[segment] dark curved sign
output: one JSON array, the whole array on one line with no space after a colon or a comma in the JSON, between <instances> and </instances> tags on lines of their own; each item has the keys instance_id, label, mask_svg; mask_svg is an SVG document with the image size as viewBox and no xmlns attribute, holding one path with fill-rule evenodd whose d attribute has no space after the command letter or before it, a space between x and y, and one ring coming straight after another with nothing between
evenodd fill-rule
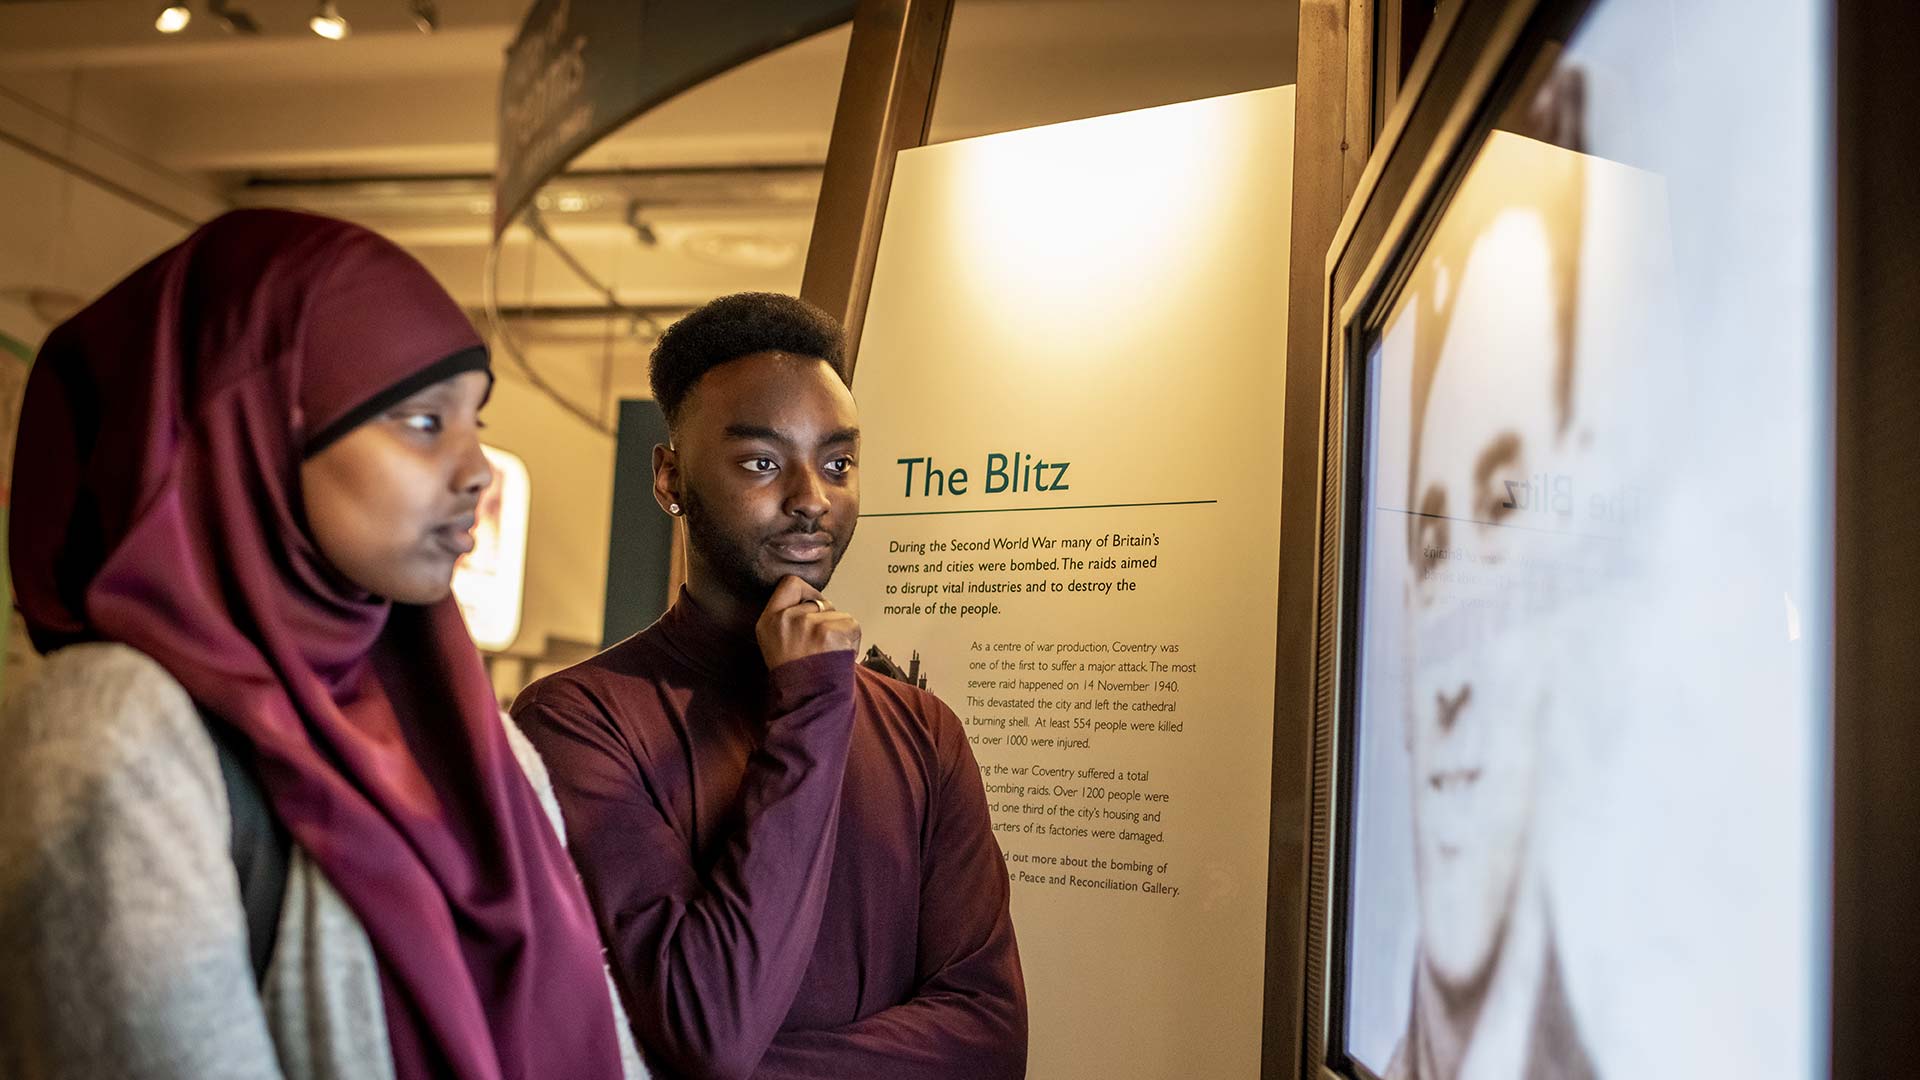
<instances>
[{"instance_id":1,"label":"dark curved sign","mask_svg":"<svg viewBox=\"0 0 1920 1080\"><path fill-rule=\"evenodd\" d=\"M765 53L852 18L853 0L536 0L507 54L499 105L499 146L495 177L494 232L496 238L521 211L537 189L562 170L577 155L641 113L695 85Z\"/></svg>"}]
</instances>

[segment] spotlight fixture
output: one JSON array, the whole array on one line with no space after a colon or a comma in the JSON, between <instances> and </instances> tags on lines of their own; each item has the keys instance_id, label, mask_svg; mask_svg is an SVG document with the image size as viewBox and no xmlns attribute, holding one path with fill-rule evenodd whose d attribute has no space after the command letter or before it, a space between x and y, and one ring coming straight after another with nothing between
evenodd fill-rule
<instances>
[{"instance_id":1,"label":"spotlight fixture","mask_svg":"<svg viewBox=\"0 0 1920 1080\"><path fill-rule=\"evenodd\" d=\"M156 17L154 25L159 32L166 34L175 34L184 30L191 20L191 12L184 0L179 0L163 8Z\"/></svg>"},{"instance_id":2,"label":"spotlight fixture","mask_svg":"<svg viewBox=\"0 0 1920 1080\"><path fill-rule=\"evenodd\" d=\"M323 0L319 8L309 21L309 26L313 33L323 38L333 41L343 40L351 31L348 21L340 15L333 0Z\"/></svg>"},{"instance_id":3,"label":"spotlight fixture","mask_svg":"<svg viewBox=\"0 0 1920 1080\"><path fill-rule=\"evenodd\" d=\"M439 15L435 0L409 0L409 13L417 29L422 33L431 34L439 29Z\"/></svg>"},{"instance_id":4,"label":"spotlight fixture","mask_svg":"<svg viewBox=\"0 0 1920 1080\"><path fill-rule=\"evenodd\" d=\"M208 12L227 33L245 35L256 35L260 33L260 27L249 13L230 6L231 0L208 0Z\"/></svg>"}]
</instances>

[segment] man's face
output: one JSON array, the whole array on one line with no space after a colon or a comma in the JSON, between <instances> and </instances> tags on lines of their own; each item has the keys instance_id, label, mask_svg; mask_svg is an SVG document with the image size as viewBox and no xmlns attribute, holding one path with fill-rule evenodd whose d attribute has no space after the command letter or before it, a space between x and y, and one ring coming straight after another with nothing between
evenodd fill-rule
<instances>
[{"instance_id":1,"label":"man's face","mask_svg":"<svg viewBox=\"0 0 1920 1080\"><path fill-rule=\"evenodd\" d=\"M1485 975L1498 950L1524 873L1534 809L1538 723L1552 702L1552 676L1540 658L1538 612L1551 595L1546 567L1572 506L1571 480L1561 483L1554 393L1557 352L1546 237L1536 216L1509 211L1478 236L1454 287L1459 290L1425 410L1413 490L1417 525L1411 551L1408 732L1413 788L1412 807L1423 953L1442 983L1464 988Z\"/></svg>"},{"instance_id":2,"label":"man's face","mask_svg":"<svg viewBox=\"0 0 1920 1080\"><path fill-rule=\"evenodd\" d=\"M779 353L758 353L722 364L700 378L682 405L673 450L656 453L656 492L663 502L680 502L688 524L689 556L695 570L749 606L763 604L781 578L793 574L824 590L852 537L859 514L857 410L849 390L825 361Z\"/></svg>"}]
</instances>

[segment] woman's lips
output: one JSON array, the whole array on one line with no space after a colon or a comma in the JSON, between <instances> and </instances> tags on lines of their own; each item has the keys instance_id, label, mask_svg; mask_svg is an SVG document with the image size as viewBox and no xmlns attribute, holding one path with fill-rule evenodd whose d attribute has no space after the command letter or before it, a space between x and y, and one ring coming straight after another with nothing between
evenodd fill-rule
<instances>
[{"instance_id":1,"label":"woman's lips","mask_svg":"<svg viewBox=\"0 0 1920 1080\"><path fill-rule=\"evenodd\" d=\"M470 517L438 526L432 531L436 542L449 553L457 557L466 555L474 549L475 543L472 531L474 523Z\"/></svg>"}]
</instances>

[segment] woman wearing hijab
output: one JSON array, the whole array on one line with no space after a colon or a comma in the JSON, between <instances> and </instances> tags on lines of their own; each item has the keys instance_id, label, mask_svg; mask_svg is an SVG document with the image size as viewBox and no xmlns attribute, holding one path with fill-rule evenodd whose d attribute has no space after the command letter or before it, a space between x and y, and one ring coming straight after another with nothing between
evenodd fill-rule
<instances>
[{"instance_id":1,"label":"woman wearing hijab","mask_svg":"<svg viewBox=\"0 0 1920 1080\"><path fill-rule=\"evenodd\" d=\"M240 211L216 219L116 287L49 337L26 389L16 455L9 557L19 606L47 664L0 716L0 1077L595 1078L644 1075L607 979L594 922L564 848L544 771L502 716L448 587L489 473L479 448L477 413L490 388L486 354L465 315L417 262L375 234L345 223L281 211ZM242 836L251 805L272 827Z\"/></svg>"}]
</instances>

